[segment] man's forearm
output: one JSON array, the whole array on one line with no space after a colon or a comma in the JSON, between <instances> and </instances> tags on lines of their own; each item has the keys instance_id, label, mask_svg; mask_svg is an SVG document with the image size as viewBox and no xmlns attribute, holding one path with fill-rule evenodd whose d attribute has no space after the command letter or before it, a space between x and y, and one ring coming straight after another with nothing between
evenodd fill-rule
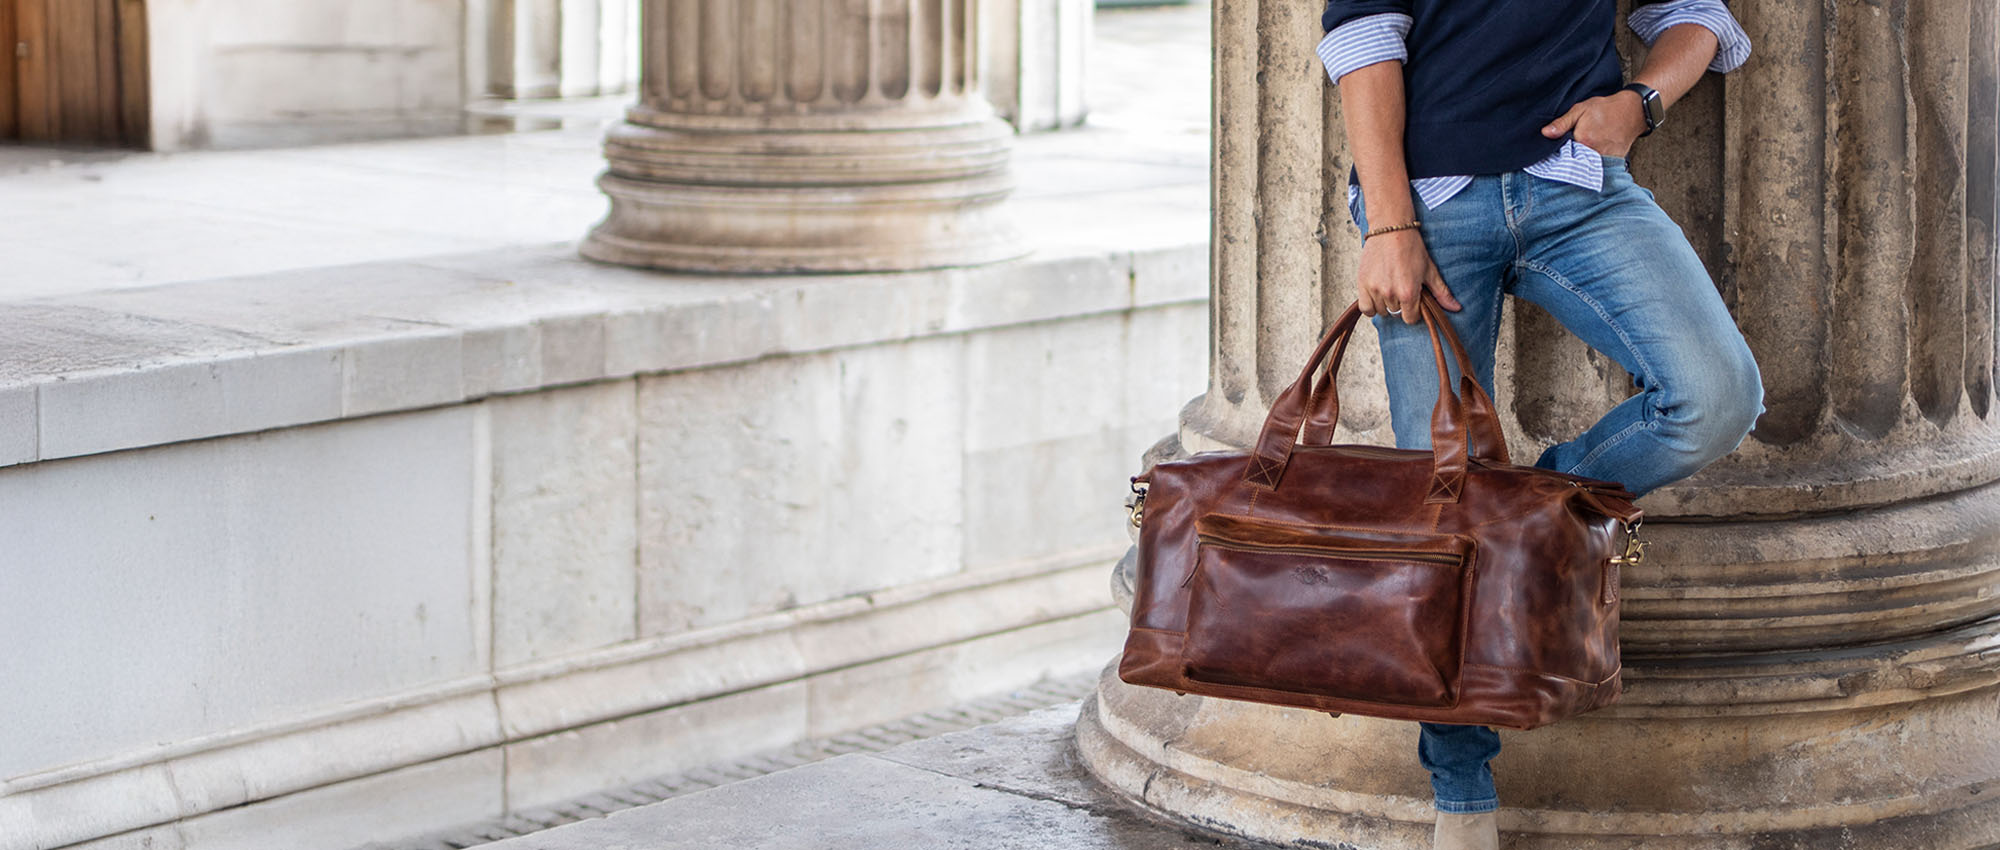
<instances>
[{"instance_id":1,"label":"man's forearm","mask_svg":"<svg viewBox=\"0 0 2000 850\"><path fill-rule=\"evenodd\" d=\"M1368 65L1344 75L1339 79L1345 127L1365 203L1367 219L1372 225L1383 226L1405 223L1416 220L1404 150L1404 137L1407 105L1401 61L1386 61Z\"/></svg>"},{"instance_id":2,"label":"man's forearm","mask_svg":"<svg viewBox=\"0 0 2000 850\"><path fill-rule=\"evenodd\" d=\"M1680 24L1667 29L1652 46L1634 80L1645 84L1658 91L1664 107L1670 107L1687 93L1700 79L1717 54L1719 41L1713 31L1699 24Z\"/></svg>"}]
</instances>

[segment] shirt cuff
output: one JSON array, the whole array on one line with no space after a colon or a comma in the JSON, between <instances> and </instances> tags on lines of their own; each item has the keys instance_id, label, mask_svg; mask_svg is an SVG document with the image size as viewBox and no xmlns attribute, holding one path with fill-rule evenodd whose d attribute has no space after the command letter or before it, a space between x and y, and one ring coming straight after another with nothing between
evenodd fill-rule
<instances>
[{"instance_id":1,"label":"shirt cuff","mask_svg":"<svg viewBox=\"0 0 2000 850\"><path fill-rule=\"evenodd\" d=\"M1717 36L1718 52L1708 66L1709 70L1726 73L1742 65L1751 54L1750 38L1721 0L1670 0L1638 7L1627 19L1628 24L1641 41L1650 47L1668 28L1683 24L1695 24L1705 27Z\"/></svg>"},{"instance_id":2,"label":"shirt cuff","mask_svg":"<svg viewBox=\"0 0 2000 850\"><path fill-rule=\"evenodd\" d=\"M1381 13L1352 19L1327 33L1318 44L1316 52L1326 69L1329 79L1337 84L1342 76L1362 67L1385 61L1407 60L1406 38L1412 24L1411 16L1400 13Z\"/></svg>"}]
</instances>

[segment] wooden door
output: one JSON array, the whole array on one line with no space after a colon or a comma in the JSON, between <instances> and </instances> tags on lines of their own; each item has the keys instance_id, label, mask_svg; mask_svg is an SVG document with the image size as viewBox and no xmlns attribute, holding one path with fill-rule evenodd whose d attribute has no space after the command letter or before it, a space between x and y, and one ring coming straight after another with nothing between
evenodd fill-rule
<instances>
[{"instance_id":1,"label":"wooden door","mask_svg":"<svg viewBox=\"0 0 2000 850\"><path fill-rule=\"evenodd\" d=\"M0 138L43 143L143 146L147 144L145 0L0 0Z\"/></svg>"}]
</instances>

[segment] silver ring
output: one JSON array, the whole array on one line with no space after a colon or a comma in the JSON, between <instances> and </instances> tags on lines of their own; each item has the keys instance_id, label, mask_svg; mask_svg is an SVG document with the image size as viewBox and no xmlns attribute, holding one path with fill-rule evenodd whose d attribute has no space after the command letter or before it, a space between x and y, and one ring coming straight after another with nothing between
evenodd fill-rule
<instances>
[{"instance_id":1,"label":"silver ring","mask_svg":"<svg viewBox=\"0 0 2000 850\"><path fill-rule=\"evenodd\" d=\"M1389 310L1386 312L1390 315L1401 315L1402 311L1400 310Z\"/></svg>"}]
</instances>

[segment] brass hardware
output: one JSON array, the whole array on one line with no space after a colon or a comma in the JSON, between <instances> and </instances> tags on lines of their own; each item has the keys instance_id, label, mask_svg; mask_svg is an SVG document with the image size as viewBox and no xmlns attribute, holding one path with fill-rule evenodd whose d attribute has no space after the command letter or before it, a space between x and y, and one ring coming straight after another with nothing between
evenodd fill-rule
<instances>
[{"instance_id":1,"label":"brass hardware","mask_svg":"<svg viewBox=\"0 0 2000 850\"><path fill-rule=\"evenodd\" d=\"M1647 542L1637 537L1639 528L1643 520L1629 525L1626 529L1626 537L1624 551L1620 554L1612 557L1610 562L1624 566L1637 566L1644 561Z\"/></svg>"},{"instance_id":2,"label":"brass hardware","mask_svg":"<svg viewBox=\"0 0 2000 850\"><path fill-rule=\"evenodd\" d=\"M1126 505L1128 509L1129 521L1133 528L1141 527L1145 497L1146 497L1148 485L1140 481L1136 477L1132 479L1130 487L1133 495L1127 499Z\"/></svg>"}]
</instances>

